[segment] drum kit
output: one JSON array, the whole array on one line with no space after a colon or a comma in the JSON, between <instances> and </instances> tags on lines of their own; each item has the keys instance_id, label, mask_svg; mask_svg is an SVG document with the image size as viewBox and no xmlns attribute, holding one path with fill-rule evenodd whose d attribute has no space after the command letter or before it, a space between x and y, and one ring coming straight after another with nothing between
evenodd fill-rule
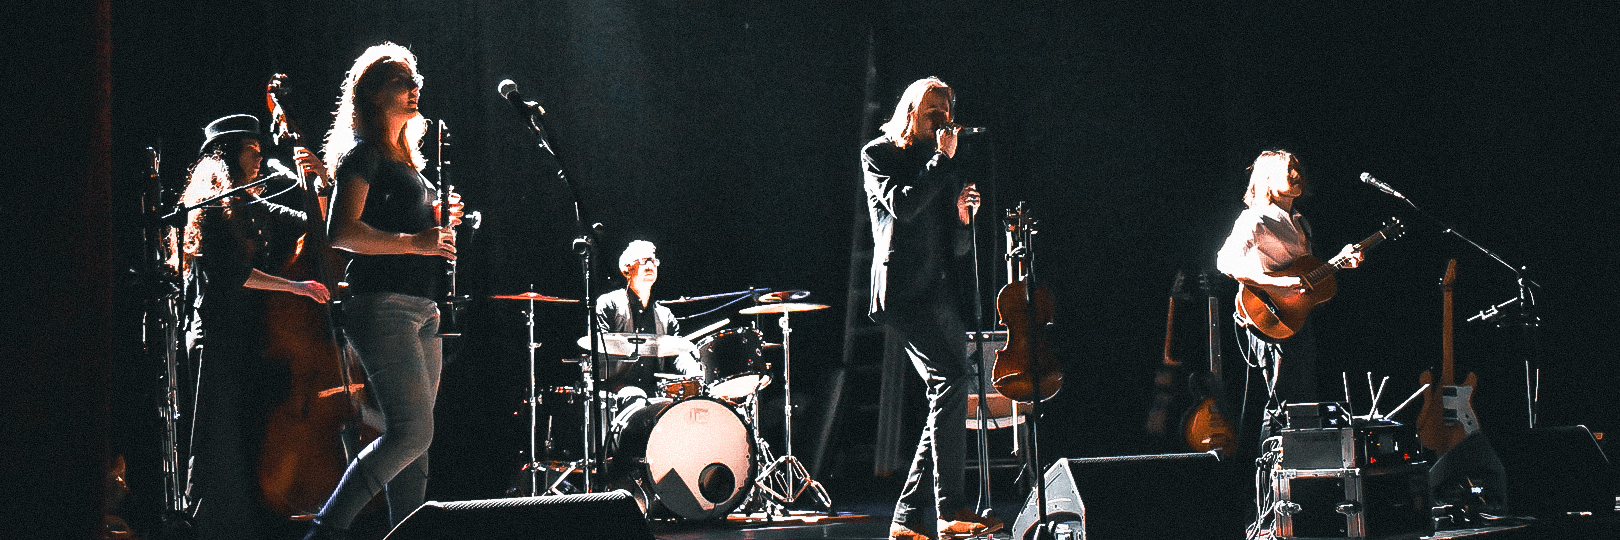
<instances>
[{"instance_id":1,"label":"drum kit","mask_svg":"<svg viewBox=\"0 0 1620 540\"><path fill-rule=\"evenodd\" d=\"M804 291L783 291L754 296L755 305L738 311L742 315L781 314L782 344L768 344L755 325L728 327L729 318L684 336L629 333L599 333L594 348L589 335L578 339L580 348L597 352L597 362L587 355L563 361L580 365L579 386L536 388L534 307L538 302L575 303L579 301L530 292L492 298L529 301L528 319L530 362L530 463L526 464L528 495L559 495L601 489L626 489L634 495L647 516L695 520L719 519L735 511L787 516L786 506L809 493L823 510L831 510L831 498L792 453L791 362L791 313L827 309L828 305L793 302L809 295ZM550 422L547 417L545 447L541 449L539 404L543 393L582 407L583 459L565 463L551 462ZM778 347L782 352L781 380L784 398L785 454L776 458L759 430L761 391L777 380L763 354ZM757 289L702 298L753 296ZM568 482L575 475L584 477L581 485Z\"/></svg>"}]
</instances>

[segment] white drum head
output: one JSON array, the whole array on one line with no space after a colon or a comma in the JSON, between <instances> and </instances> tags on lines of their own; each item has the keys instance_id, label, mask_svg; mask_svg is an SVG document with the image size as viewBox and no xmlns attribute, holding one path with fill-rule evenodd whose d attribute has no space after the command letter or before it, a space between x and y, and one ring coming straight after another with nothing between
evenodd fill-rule
<instances>
[{"instance_id":1,"label":"white drum head","mask_svg":"<svg viewBox=\"0 0 1620 540\"><path fill-rule=\"evenodd\" d=\"M753 480L752 447L748 427L728 405L708 398L694 398L675 403L662 412L649 435L645 459L647 470L659 503L680 517L691 519L711 519L724 516L743 501Z\"/></svg>"}]
</instances>

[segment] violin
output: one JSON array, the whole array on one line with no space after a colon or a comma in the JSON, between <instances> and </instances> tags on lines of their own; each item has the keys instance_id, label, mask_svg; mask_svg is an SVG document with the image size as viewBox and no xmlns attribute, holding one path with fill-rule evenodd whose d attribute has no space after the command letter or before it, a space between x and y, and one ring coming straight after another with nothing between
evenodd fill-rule
<instances>
[{"instance_id":1,"label":"violin","mask_svg":"<svg viewBox=\"0 0 1620 540\"><path fill-rule=\"evenodd\" d=\"M1023 402L1049 399L1062 389L1063 374L1050 345L1047 333L1053 324L1055 309L1054 297L1046 286L1036 283L1033 268L1033 240L1036 222L1025 202L1020 202L1015 210L1006 212L1005 220L1008 245L1009 282L997 295L997 315L1007 328L1008 338L1005 348L996 352L991 381L996 390L1011 399Z\"/></svg>"},{"instance_id":2,"label":"violin","mask_svg":"<svg viewBox=\"0 0 1620 540\"><path fill-rule=\"evenodd\" d=\"M261 450L258 474L264 502L271 511L288 516L317 513L343 476L349 461L356 456L364 439L375 438L381 431L373 426L363 434L358 420L365 404L363 371L343 353L330 305L313 302L303 297L284 293L267 297L267 345L263 355L268 362L285 367L290 378L285 399L271 410ZM296 280L315 279L336 293L344 259L332 248L327 237L321 193L329 186L318 185L319 175L301 174L303 205L308 216L306 230L293 257L281 269L278 275ZM272 133L278 143L285 141L296 147L309 148L282 106L281 98L287 90L285 75L276 74L267 85L266 98L272 121Z\"/></svg>"}]
</instances>

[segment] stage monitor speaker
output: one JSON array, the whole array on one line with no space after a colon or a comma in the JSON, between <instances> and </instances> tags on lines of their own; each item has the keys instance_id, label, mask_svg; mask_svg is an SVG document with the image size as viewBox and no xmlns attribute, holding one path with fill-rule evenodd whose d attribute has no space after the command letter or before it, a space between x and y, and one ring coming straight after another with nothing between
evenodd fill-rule
<instances>
[{"instance_id":1,"label":"stage monitor speaker","mask_svg":"<svg viewBox=\"0 0 1620 540\"><path fill-rule=\"evenodd\" d=\"M649 527L638 505L628 491L618 490L603 493L447 502L430 501L418 508L388 534L384 540L425 540L456 539L505 540L619 540L654 539Z\"/></svg>"},{"instance_id":2,"label":"stage monitor speaker","mask_svg":"<svg viewBox=\"0 0 1620 540\"><path fill-rule=\"evenodd\" d=\"M1048 522L1055 538L1102 540L1241 537L1247 517L1243 512L1252 496L1242 480L1213 453L1182 453L1090 458L1059 458L1044 474ZM1012 525L1013 540L1030 540L1038 517L1036 494L1032 492Z\"/></svg>"},{"instance_id":3,"label":"stage monitor speaker","mask_svg":"<svg viewBox=\"0 0 1620 540\"><path fill-rule=\"evenodd\" d=\"M1559 516L1569 512L1590 512L1601 515L1614 513L1616 498L1613 470L1602 449L1586 426L1574 425L1511 431L1492 432L1491 441L1506 473L1506 496L1508 509L1512 514L1545 517Z\"/></svg>"}]
</instances>

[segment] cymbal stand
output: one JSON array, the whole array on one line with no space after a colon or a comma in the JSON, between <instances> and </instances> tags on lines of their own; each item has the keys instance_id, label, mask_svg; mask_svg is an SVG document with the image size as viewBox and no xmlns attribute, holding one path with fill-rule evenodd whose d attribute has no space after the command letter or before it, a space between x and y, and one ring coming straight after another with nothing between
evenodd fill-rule
<instances>
[{"instance_id":1,"label":"cymbal stand","mask_svg":"<svg viewBox=\"0 0 1620 540\"><path fill-rule=\"evenodd\" d=\"M538 487L540 480L538 476L542 463L537 452L538 432L538 413L539 397L536 374L537 370L536 352L539 346L535 339L535 317L536 305L534 299L528 299L528 308L525 312L527 336L528 365L529 369L527 402L529 410L529 440L528 455L530 459L529 468L530 473L529 490L529 496L538 495Z\"/></svg>"},{"instance_id":2,"label":"cymbal stand","mask_svg":"<svg viewBox=\"0 0 1620 540\"><path fill-rule=\"evenodd\" d=\"M790 312L783 311L779 323L783 333L783 366L785 434L784 454L763 469L756 480L760 488L781 503L793 503L808 489L816 496L817 502L830 511L832 504L830 497L822 485L810 477L807 468L792 454L792 432L791 369L791 335Z\"/></svg>"}]
</instances>

